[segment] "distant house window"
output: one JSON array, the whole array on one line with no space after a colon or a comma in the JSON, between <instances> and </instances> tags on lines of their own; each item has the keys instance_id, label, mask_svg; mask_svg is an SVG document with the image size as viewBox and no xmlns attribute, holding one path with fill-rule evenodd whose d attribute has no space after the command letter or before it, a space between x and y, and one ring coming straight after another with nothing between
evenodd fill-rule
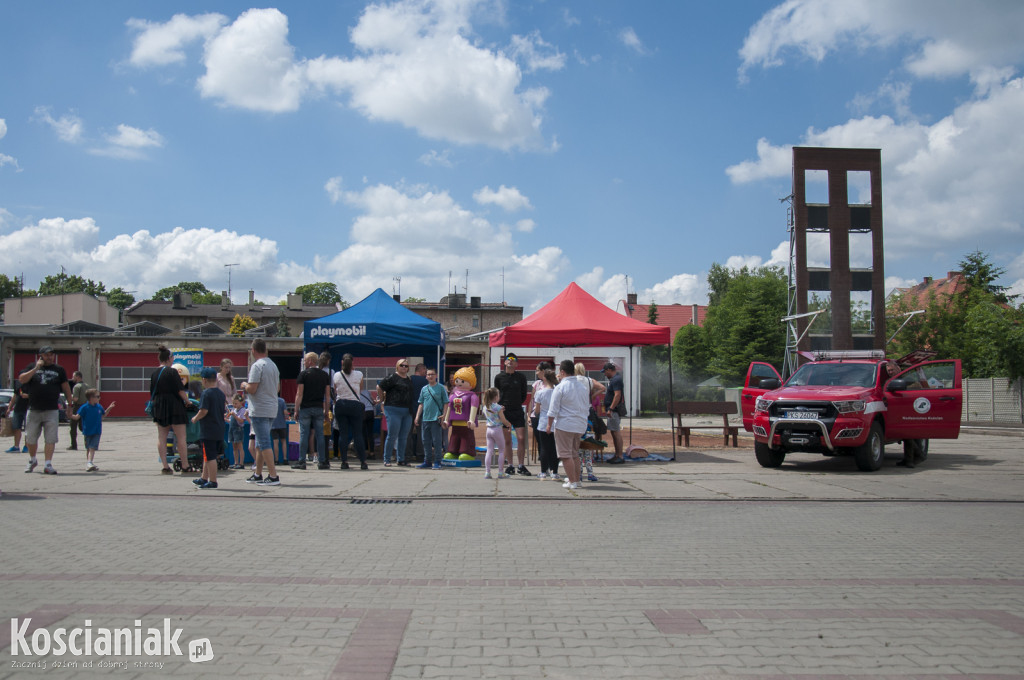
<instances>
[{"instance_id":1,"label":"distant house window","mask_svg":"<svg viewBox=\"0 0 1024 680\"><path fill-rule=\"evenodd\" d=\"M474 316L472 319L472 327L475 328L479 328L480 326L480 321L479 316Z\"/></svg>"}]
</instances>

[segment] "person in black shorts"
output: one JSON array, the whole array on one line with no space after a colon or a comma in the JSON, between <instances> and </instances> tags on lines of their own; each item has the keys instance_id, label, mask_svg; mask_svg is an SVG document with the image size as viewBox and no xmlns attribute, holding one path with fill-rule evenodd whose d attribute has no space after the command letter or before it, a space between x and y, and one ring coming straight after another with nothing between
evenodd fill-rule
<instances>
[{"instance_id":1,"label":"person in black shorts","mask_svg":"<svg viewBox=\"0 0 1024 680\"><path fill-rule=\"evenodd\" d=\"M525 377L516 371L518 363L518 357L511 352L506 355L504 363L504 371L494 377L494 386L500 391L499 404L504 407L504 414L517 436L516 456L518 463L517 469L510 460L505 472L508 476L516 473L526 476L531 476L530 472L525 466L525 451L526 437L525 416L523 405L527 396L527 386ZM507 450L511 451L512 430L506 429L504 433Z\"/></svg>"},{"instance_id":2,"label":"person in black shorts","mask_svg":"<svg viewBox=\"0 0 1024 680\"><path fill-rule=\"evenodd\" d=\"M201 476L192 482L201 489L217 489L217 470L218 458L224 454L224 439L226 400L223 391L217 387L217 369L208 366L200 372L204 389L200 398L199 409L190 422L200 424L200 439L199 443L203 456L203 467Z\"/></svg>"}]
</instances>

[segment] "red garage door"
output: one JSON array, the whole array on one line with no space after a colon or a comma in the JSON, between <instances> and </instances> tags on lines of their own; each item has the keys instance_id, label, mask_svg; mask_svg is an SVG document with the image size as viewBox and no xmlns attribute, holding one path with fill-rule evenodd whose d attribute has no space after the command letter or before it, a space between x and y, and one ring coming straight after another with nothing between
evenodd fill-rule
<instances>
[{"instance_id":1,"label":"red garage door","mask_svg":"<svg viewBox=\"0 0 1024 680\"><path fill-rule=\"evenodd\" d=\"M57 351L55 363L63 367L68 375L69 382L74 371L79 370L79 351ZM13 358L13 373L14 379L22 372L34 365L38 358L38 354L34 352L15 351Z\"/></svg>"},{"instance_id":2,"label":"red garage door","mask_svg":"<svg viewBox=\"0 0 1024 680\"><path fill-rule=\"evenodd\" d=\"M99 358L100 388L102 395L102 403L106 404L113 400L117 400L117 407L109 417L145 417L145 404L149 397L150 375L159 368L156 351L138 352L102 351ZM223 358L229 358L234 364L232 372L238 384L246 377L247 352L238 352L204 351L204 365L218 367Z\"/></svg>"}]
</instances>

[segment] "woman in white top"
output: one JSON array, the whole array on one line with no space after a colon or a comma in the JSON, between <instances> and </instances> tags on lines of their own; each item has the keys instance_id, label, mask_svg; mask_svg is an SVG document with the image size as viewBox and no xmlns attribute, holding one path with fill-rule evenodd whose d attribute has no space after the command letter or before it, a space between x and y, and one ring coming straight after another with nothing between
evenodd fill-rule
<instances>
[{"instance_id":1,"label":"woman in white top","mask_svg":"<svg viewBox=\"0 0 1024 680\"><path fill-rule=\"evenodd\" d=\"M560 480L557 473L558 463L558 458L553 434L539 427L539 419L545 415L549 407L553 391L558 382L556 374L550 368L537 370L540 377L539 386L535 386L532 395L532 408L534 428L534 433L538 446L541 471L538 475L538 479L547 479Z\"/></svg>"},{"instance_id":2,"label":"woman in white top","mask_svg":"<svg viewBox=\"0 0 1024 680\"><path fill-rule=\"evenodd\" d=\"M573 361L568 359L561 362L559 368L559 384L554 388L548 409L545 431L554 433L557 454L563 465L568 480L563 486L570 489L580 489L581 464L579 457L580 438L586 431L590 405L591 382L589 378L574 375Z\"/></svg>"},{"instance_id":3,"label":"woman in white top","mask_svg":"<svg viewBox=\"0 0 1024 680\"><path fill-rule=\"evenodd\" d=\"M342 458L341 469L349 469L347 461L349 441L353 441L363 470L367 470L365 443L363 437L363 419L364 407L360 399L360 393L363 388L363 373L353 369L353 356L347 353L342 356L342 369L334 374L333 385L336 396L334 407L334 415L339 431L338 447Z\"/></svg>"}]
</instances>

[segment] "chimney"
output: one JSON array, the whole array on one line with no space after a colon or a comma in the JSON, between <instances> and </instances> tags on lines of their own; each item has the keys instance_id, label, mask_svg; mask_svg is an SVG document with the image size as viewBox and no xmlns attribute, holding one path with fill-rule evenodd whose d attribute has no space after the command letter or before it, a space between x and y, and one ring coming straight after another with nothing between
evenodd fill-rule
<instances>
[{"instance_id":1,"label":"chimney","mask_svg":"<svg viewBox=\"0 0 1024 680\"><path fill-rule=\"evenodd\" d=\"M255 303L255 296L254 291L255 290L251 289L247 292L249 292L249 303L248 303L250 307L253 307Z\"/></svg>"},{"instance_id":2,"label":"chimney","mask_svg":"<svg viewBox=\"0 0 1024 680\"><path fill-rule=\"evenodd\" d=\"M931 284L933 280L931 276L925 276L924 278L923 276L924 284L927 285Z\"/></svg>"},{"instance_id":3,"label":"chimney","mask_svg":"<svg viewBox=\"0 0 1024 680\"><path fill-rule=\"evenodd\" d=\"M448 308L461 308L465 307L465 294L456 293L447 294L446 299Z\"/></svg>"},{"instance_id":4,"label":"chimney","mask_svg":"<svg viewBox=\"0 0 1024 680\"><path fill-rule=\"evenodd\" d=\"M226 290L222 290L221 301L222 307L225 308L229 307L231 303L228 294Z\"/></svg>"},{"instance_id":5,"label":"chimney","mask_svg":"<svg viewBox=\"0 0 1024 680\"><path fill-rule=\"evenodd\" d=\"M948 272L947 273L947 278L951 279L962 275L962 272L958 271L950 271Z\"/></svg>"},{"instance_id":6,"label":"chimney","mask_svg":"<svg viewBox=\"0 0 1024 680\"><path fill-rule=\"evenodd\" d=\"M184 309L192 305L192 295L189 293L179 291L174 293L172 297L172 309Z\"/></svg>"},{"instance_id":7,"label":"chimney","mask_svg":"<svg viewBox=\"0 0 1024 680\"><path fill-rule=\"evenodd\" d=\"M637 293L627 293L627 304L633 305L637 305Z\"/></svg>"},{"instance_id":8,"label":"chimney","mask_svg":"<svg viewBox=\"0 0 1024 680\"><path fill-rule=\"evenodd\" d=\"M292 310L303 310L303 298L302 294L290 293L287 296L287 309Z\"/></svg>"},{"instance_id":9,"label":"chimney","mask_svg":"<svg viewBox=\"0 0 1024 680\"><path fill-rule=\"evenodd\" d=\"M401 303L400 294L393 294L392 296L394 300L395 301Z\"/></svg>"},{"instance_id":10,"label":"chimney","mask_svg":"<svg viewBox=\"0 0 1024 680\"><path fill-rule=\"evenodd\" d=\"M471 308L481 308L481 297L477 296L470 297L470 304Z\"/></svg>"},{"instance_id":11,"label":"chimney","mask_svg":"<svg viewBox=\"0 0 1024 680\"><path fill-rule=\"evenodd\" d=\"M691 321L691 325L699 325L699 304L692 304Z\"/></svg>"}]
</instances>

